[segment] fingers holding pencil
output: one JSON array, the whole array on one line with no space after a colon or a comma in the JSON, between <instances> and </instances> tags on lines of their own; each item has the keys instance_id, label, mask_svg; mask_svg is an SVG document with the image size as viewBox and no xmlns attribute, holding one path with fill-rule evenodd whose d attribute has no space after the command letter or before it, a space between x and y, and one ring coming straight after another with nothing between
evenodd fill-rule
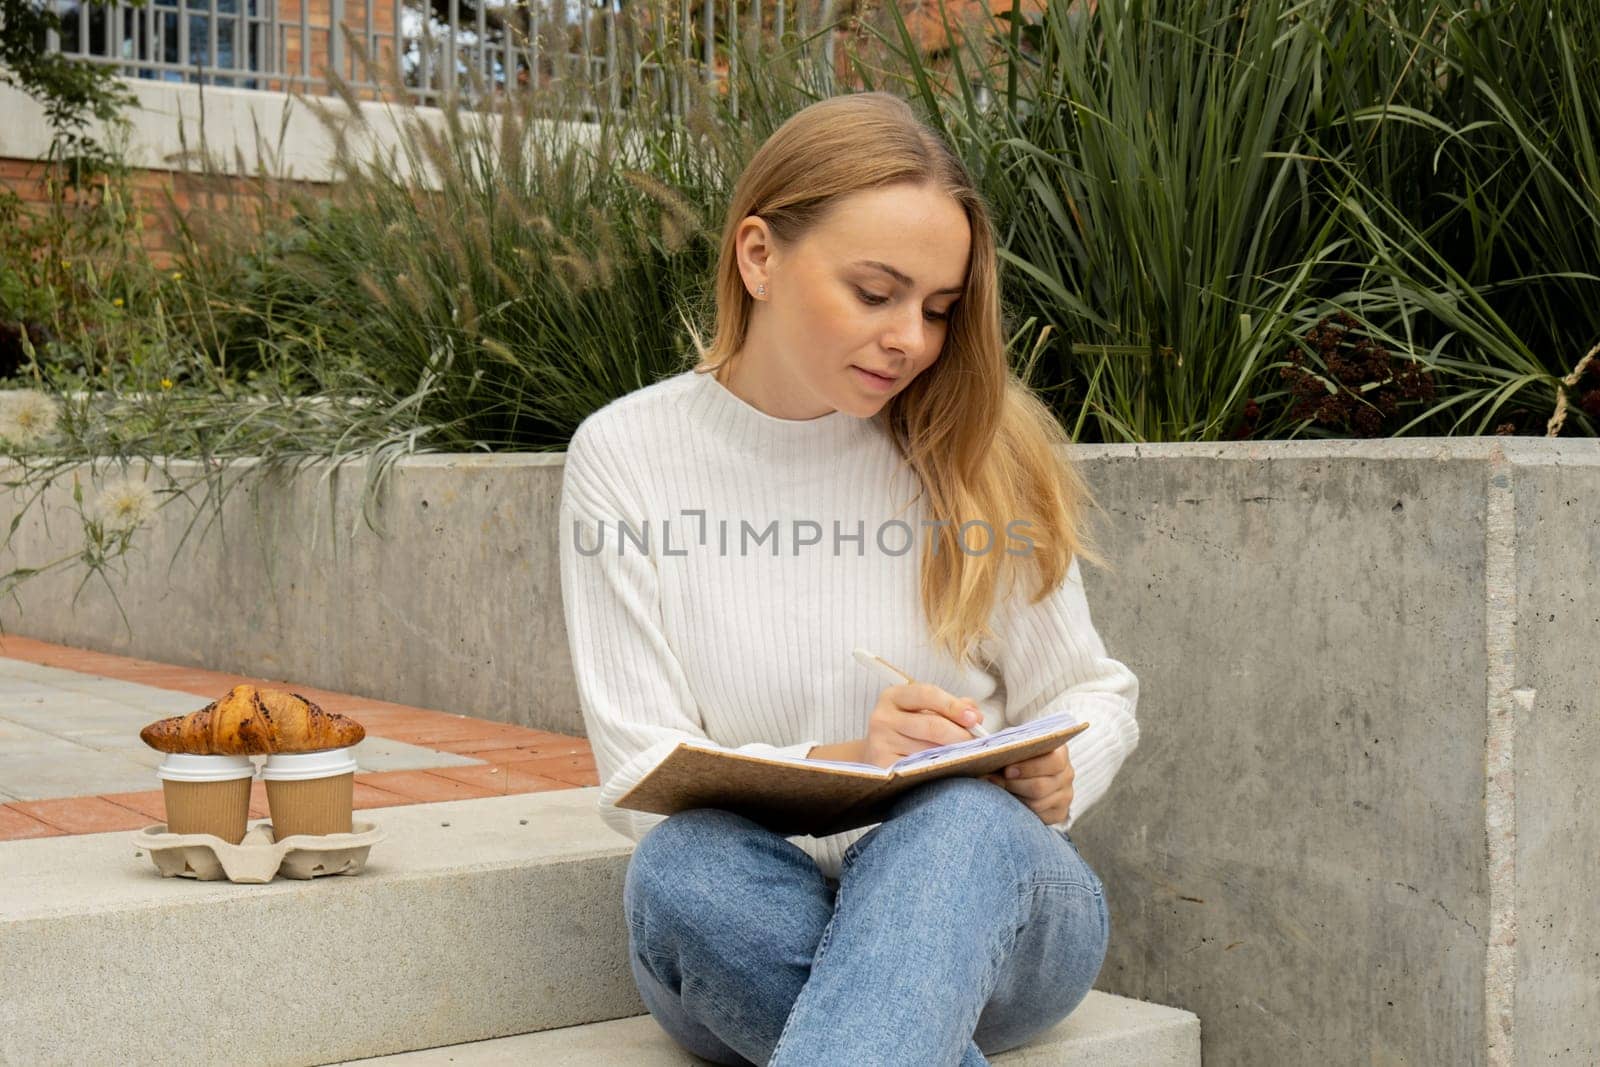
<instances>
[{"instance_id":1,"label":"fingers holding pencil","mask_svg":"<svg viewBox=\"0 0 1600 1067\"><path fill-rule=\"evenodd\" d=\"M864 751L865 761L880 766L889 766L899 759L928 748L958 743L973 738L968 729L982 718L982 711L975 702L957 697L930 683L903 683L883 688L869 718Z\"/></svg>"},{"instance_id":2,"label":"fingers holding pencil","mask_svg":"<svg viewBox=\"0 0 1600 1067\"><path fill-rule=\"evenodd\" d=\"M853 650L853 657L864 666L877 672L884 680L892 685L896 683L909 683L916 684L909 674L868 650L858 647ZM989 730L982 725L983 714L976 702L965 698L956 698L939 688L940 693L964 706L970 706L978 713L970 723L964 723L974 737L989 737ZM948 715L949 708L935 708L930 706L929 710L937 710Z\"/></svg>"}]
</instances>

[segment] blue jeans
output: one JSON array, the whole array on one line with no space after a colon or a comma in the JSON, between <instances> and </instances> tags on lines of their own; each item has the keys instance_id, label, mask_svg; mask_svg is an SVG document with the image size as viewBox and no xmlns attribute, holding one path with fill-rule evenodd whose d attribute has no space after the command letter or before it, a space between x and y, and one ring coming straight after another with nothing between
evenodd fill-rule
<instances>
[{"instance_id":1,"label":"blue jeans","mask_svg":"<svg viewBox=\"0 0 1600 1067\"><path fill-rule=\"evenodd\" d=\"M1110 926L1101 882L1064 834L1047 826L1019 799L990 781L958 777L921 784L898 797L884 819L845 851L837 884L796 844L744 817L711 807L682 811L651 828L632 853L623 886L633 974L646 1007L673 1039L691 1053L720 1064L982 1065L988 1055L1018 1046L1064 1019L1090 990L1103 962Z\"/></svg>"}]
</instances>

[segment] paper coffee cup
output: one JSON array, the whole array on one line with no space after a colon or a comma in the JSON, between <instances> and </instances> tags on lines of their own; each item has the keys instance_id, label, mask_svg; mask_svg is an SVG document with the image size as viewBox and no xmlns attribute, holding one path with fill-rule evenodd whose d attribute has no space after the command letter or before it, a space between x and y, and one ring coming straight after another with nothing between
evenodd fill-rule
<instances>
[{"instance_id":1,"label":"paper coffee cup","mask_svg":"<svg viewBox=\"0 0 1600 1067\"><path fill-rule=\"evenodd\" d=\"M213 834L229 844L239 844L245 834L254 766L247 756L207 755L168 753L157 768L157 775L163 786L168 832Z\"/></svg>"},{"instance_id":2,"label":"paper coffee cup","mask_svg":"<svg viewBox=\"0 0 1600 1067\"><path fill-rule=\"evenodd\" d=\"M274 839L280 840L295 834L321 835L352 832L353 782L357 766L346 747L305 753L276 753L269 756L261 771L266 787Z\"/></svg>"}]
</instances>

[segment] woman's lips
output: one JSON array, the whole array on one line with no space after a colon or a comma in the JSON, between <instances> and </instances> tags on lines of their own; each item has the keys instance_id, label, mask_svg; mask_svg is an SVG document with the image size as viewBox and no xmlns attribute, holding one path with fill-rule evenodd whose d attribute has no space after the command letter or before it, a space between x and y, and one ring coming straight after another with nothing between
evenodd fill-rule
<instances>
[{"instance_id":1,"label":"woman's lips","mask_svg":"<svg viewBox=\"0 0 1600 1067\"><path fill-rule=\"evenodd\" d=\"M856 371L862 381L871 388L881 391L886 391L893 388L897 382L897 378L882 376L853 365L852 369Z\"/></svg>"}]
</instances>

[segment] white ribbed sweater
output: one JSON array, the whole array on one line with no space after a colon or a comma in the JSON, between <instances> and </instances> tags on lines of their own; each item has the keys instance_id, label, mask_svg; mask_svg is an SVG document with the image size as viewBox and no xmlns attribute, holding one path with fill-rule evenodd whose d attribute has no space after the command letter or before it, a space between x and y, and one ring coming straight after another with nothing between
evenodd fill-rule
<instances>
[{"instance_id":1,"label":"white ribbed sweater","mask_svg":"<svg viewBox=\"0 0 1600 1067\"><path fill-rule=\"evenodd\" d=\"M1136 676L1107 654L1091 620L1076 559L1062 585L1035 606L1025 603L1037 585L1031 570L991 618L997 639L979 646L988 670L966 669L931 645L919 598L919 566L928 515L913 472L899 457L879 417L864 420L838 410L812 420L780 420L753 407L706 373L684 371L617 399L584 419L567 449L560 506L560 566L565 620L581 708L600 778L599 813L607 824L637 842L665 816L617 808L614 803L682 740L693 738L756 754L806 756L813 746L859 739L885 681L856 663L850 651L863 646L922 680L980 702L990 731L1065 709L1091 725L1068 744L1076 781L1067 828L1100 797L1138 740ZM823 837L789 837L835 879L844 851L871 826ZM998 522L994 550L1022 549ZM982 530L967 531L969 550L982 550Z\"/></svg>"}]
</instances>

